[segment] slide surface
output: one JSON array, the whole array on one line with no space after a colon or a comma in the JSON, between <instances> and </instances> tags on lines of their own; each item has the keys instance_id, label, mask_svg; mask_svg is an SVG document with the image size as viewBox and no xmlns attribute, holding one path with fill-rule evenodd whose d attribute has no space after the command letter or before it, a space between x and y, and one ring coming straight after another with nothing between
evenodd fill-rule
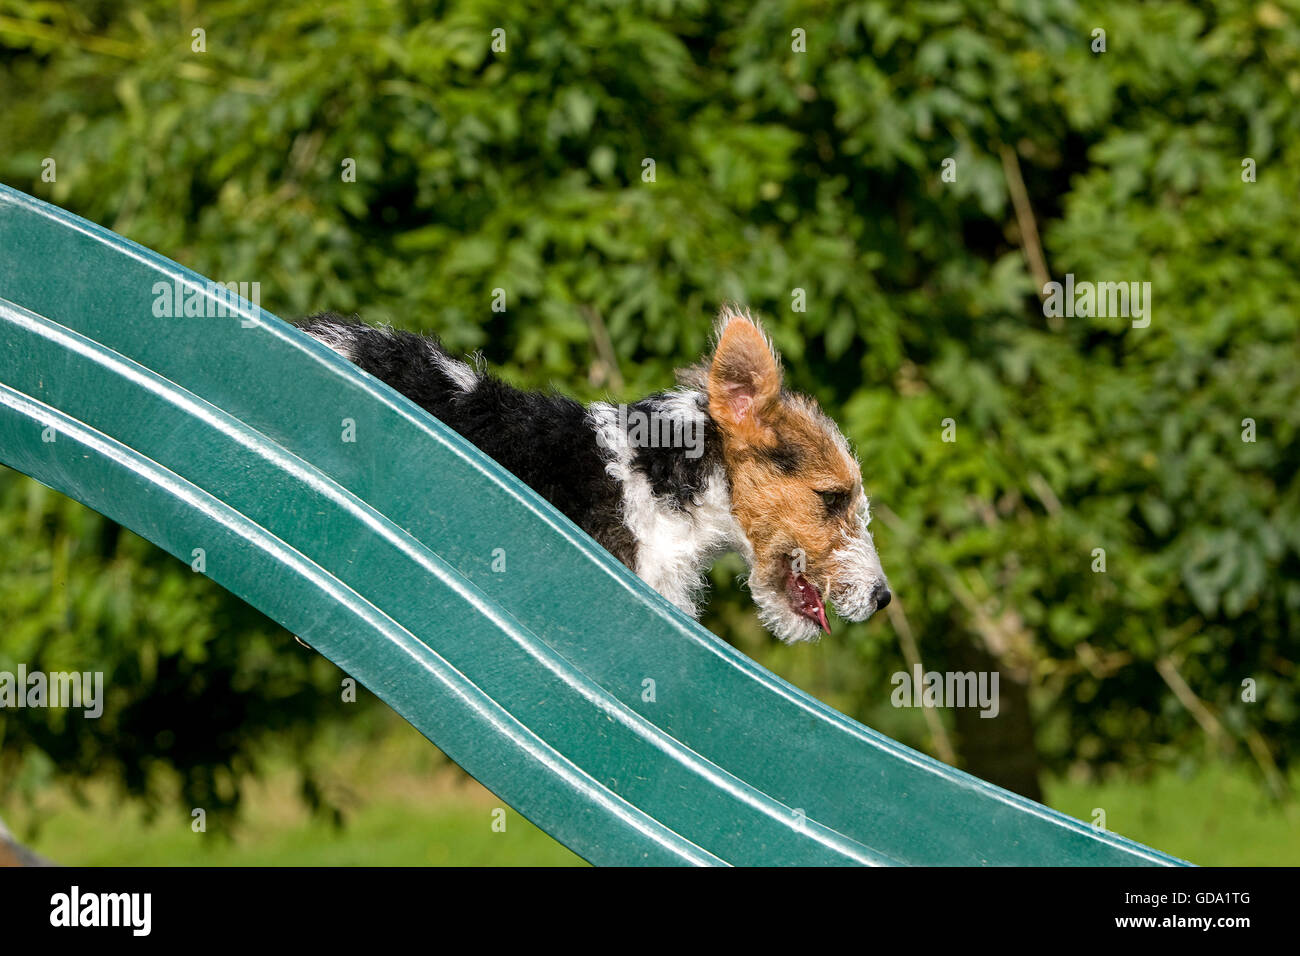
<instances>
[{"instance_id":1,"label":"slide surface","mask_svg":"<svg viewBox=\"0 0 1300 956\"><path fill-rule=\"evenodd\" d=\"M378 695L492 792L584 858L598 864L872 865L1178 865L1170 856L1084 824L926 757L834 711L768 672L671 606L532 491L411 402L286 323L154 252L38 200L0 185L0 460L141 534L279 622Z\"/></svg>"}]
</instances>

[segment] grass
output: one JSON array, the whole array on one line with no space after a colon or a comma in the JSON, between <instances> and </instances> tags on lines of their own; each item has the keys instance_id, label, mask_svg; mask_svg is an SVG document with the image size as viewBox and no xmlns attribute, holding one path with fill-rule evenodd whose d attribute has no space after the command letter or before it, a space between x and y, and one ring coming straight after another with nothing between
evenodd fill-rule
<instances>
[{"instance_id":1,"label":"grass","mask_svg":"<svg viewBox=\"0 0 1300 956\"><path fill-rule=\"evenodd\" d=\"M34 850L63 865L194 866L489 866L581 866L585 863L449 762L409 725L395 718L380 741L321 740L315 760L329 804L342 809L343 827L310 810L300 796L299 778L286 756L271 756L259 776L243 780L241 809L234 827L225 832L219 819L208 817L206 832L194 832L189 812L173 797L162 802L169 810L148 820L143 800L124 800L105 780L85 781L76 796L53 786L41 792L31 807L12 799L0 805L0 816Z\"/></svg>"},{"instance_id":2,"label":"grass","mask_svg":"<svg viewBox=\"0 0 1300 956\"><path fill-rule=\"evenodd\" d=\"M185 865L202 866L484 866L491 865L552 866L583 865L580 859L515 813L507 810L505 832L492 832L491 805L501 807L500 801L452 800L428 808L378 799L353 815L342 830L317 817L286 825L276 823L277 814L255 804L249 807L233 840L215 832L194 833L184 820L158 820L146 824L138 809L114 812L98 803L64 812L44 826L32 846L48 858L64 864L147 866Z\"/></svg>"},{"instance_id":3,"label":"grass","mask_svg":"<svg viewBox=\"0 0 1300 956\"><path fill-rule=\"evenodd\" d=\"M1050 781L1046 788L1047 801L1052 807L1091 824L1096 809L1104 810L1107 829L1201 866L1300 866L1300 807L1294 798L1284 805L1268 798L1248 768L1219 766L1188 775L1165 771L1144 782L1120 781L1099 784ZM1300 792L1300 780L1292 780L1292 792Z\"/></svg>"},{"instance_id":4,"label":"grass","mask_svg":"<svg viewBox=\"0 0 1300 956\"><path fill-rule=\"evenodd\" d=\"M68 865L329 866L379 865L400 866L460 865L567 866L583 862L444 759L405 724L381 744L335 742L325 748L329 802L342 807L346 824L340 828L308 810L298 795L297 779L287 760L270 760L266 771L245 782L244 803L236 826L228 834L210 819L207 832L193 833L189 814L175 810L147 821L142 802L122 799L103 781L87 781L79 798L55 787L42 792L30 808L12 799L0 806L0 814L38 853ZM1106 828L1200 865L1300 865L1300 806L1269 801L1247 769L1218 767L1187 776L1168 771L1143 782L1118 780L1101 784L1062 780L1047 781L1048 804L1086 822L1093 822L1095 809L1104 809ZM492 826L504 814L504 833Z\"/></svg>"}]
</instances>

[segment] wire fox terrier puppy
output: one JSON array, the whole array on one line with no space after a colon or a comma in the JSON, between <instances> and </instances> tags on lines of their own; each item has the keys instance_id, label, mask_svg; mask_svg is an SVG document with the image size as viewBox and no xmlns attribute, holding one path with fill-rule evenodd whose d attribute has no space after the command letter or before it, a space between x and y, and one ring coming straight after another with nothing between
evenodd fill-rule
<instances>
[{"instance_id":1,"label":"wire fox terrier puppy","mask_svg":"<svg viewBox=\"0 0 1300 956\"><path fill-rule=\"evenodd\" d=\"M598 401L586 407L561 395L518 390L445 352L437 340L411 333L372 327L327 312L302 320L297 326L417 403L533 488L672 603L695 618L708 567L723 552L738 551L749 566L748 584L764 625L784 642L806 641L830 630L825 608L827 598L842 619L862 621L891 601L888 586L868 528L869 514L858 462L840 431L812 399L783 389L779 358L758 325L746 313L728 308L718 318L714 351L699 364L678 373L679 387L623 406Z\"/></svg>"}]
</instances>

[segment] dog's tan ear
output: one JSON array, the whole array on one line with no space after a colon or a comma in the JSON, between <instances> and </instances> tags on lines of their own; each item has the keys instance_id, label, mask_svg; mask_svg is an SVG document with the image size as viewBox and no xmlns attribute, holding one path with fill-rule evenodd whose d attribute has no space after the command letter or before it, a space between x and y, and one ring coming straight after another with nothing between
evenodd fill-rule
<instances>
[{"instance_id":1,"label":"dog's tan ear","mask_svg":"<svg viewBox=\"0 0 1300 956\"><path fill-rule=\"evenodd\" d=\"M771 435L766 417L780 395L781 375L778 361L764 336L749 318L737 315L727 316L724 312L724 321L715 351L710 364L707 385L710 414L723 430L732 436L750 443L763 443Z\"/></svg>"}]
</instances>

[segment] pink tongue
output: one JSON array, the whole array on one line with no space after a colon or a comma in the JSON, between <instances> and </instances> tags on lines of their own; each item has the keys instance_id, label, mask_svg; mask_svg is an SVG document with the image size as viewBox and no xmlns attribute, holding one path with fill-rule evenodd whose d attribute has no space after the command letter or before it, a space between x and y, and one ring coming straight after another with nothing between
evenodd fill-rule
<instances>
[{"instance_id":1,"label":"pink tongue","mask_svg":"<svg viewBox=\"0 0 1300 956\"><path fill-rule=\"evenodd\" d=\"M788 576L787 581L793 603L799 613L819 624L825 633L830 634L831 630L827 621L824 606L817 588L806 579L803 574Z\"/></svg>"}]
</instances>

